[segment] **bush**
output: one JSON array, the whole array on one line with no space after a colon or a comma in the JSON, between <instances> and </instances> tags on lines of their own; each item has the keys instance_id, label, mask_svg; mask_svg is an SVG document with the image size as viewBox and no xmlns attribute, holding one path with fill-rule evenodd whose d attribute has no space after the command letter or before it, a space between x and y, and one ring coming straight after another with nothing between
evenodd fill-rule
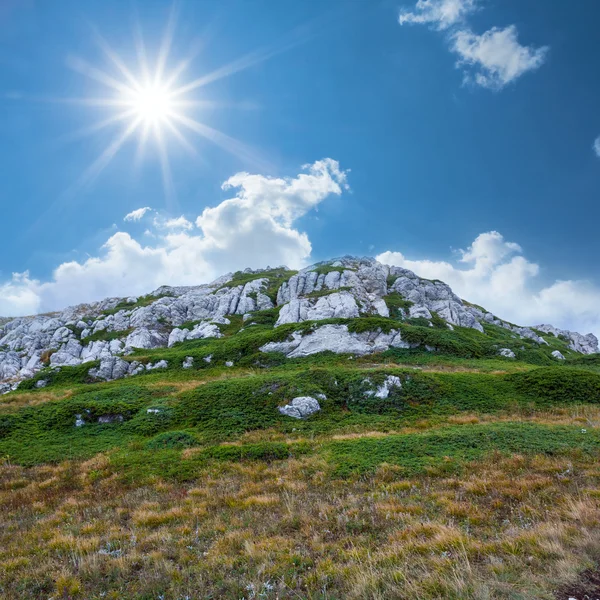
<instances>
[{"instance_id":1,"label":"bush","mask_svg":"<svg viewBox=\"0 0 600 600\"><path fill-rule=\"evenodd\" d=\"M519 392L525 395L553 403L600 403L600 374L567 367L547 367L521 373L516 373L506 376Z\"/></svg>"},{"instance_id":2,"label":"bush","mask_svg":"<svg viewBox=\"0 0 600 600\"><path fill-rule=\"evenodd\" d=\"M156 436L146 443L146 449L154 450L175 449L192 447L198 444L198 440L196 436L186 431L167 431Z\"/></svg>"}]
</instances>

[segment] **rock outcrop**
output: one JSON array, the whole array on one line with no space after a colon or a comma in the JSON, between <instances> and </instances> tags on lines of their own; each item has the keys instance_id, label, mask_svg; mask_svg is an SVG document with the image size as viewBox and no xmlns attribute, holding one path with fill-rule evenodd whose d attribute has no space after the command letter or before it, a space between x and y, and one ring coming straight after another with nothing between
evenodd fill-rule
<instances>
[{"instance_id":1,"label":"rock outcrop","mask_svg":"<svg viewBox=\"0 0 600 600\"><path fill-rule=\"evenodd\" d=\"M598 353L598 339L592 334L584 335L543 325L532 328L516 326L462 300L443 282L424 279L408 270L382 264L370 258L345 257L311 266L295 274L279 267L276 288L266 272L247 270L240 274L224 276L210 284L190 287L161 287L145 297L110 298L99 302L71 307L56 313L0 321L0 393L11 391L19 381L31 377L44 367L61 368L92 363L89 376L103 380L135 375L150 368L127 358L135 348L150 349L171 346L189 340L222 337L221 327L230 324L231 315L243 315L246 321L253 312L279 307L276 328L286 324L331 319L353 319L365 316L389 317L394 305L389 299L402 299L405 317L426 323L443 318L449 330L458 326L483 331L485 325L495 325L508 330L514 339L527 339L541 345L548 344L539 333L557 336L567 341L570 351L585 354ZM280 352L292 358L327 351L360 355L387 350L391 347L407 348L412 346L403 340L399 330L352 333L345 324L322 324L302 333L296 332L285 341L266 344L260 349L266 352ZM504 347L498 354L512 358L515 352Z\"/></svg>"}]
</instances>

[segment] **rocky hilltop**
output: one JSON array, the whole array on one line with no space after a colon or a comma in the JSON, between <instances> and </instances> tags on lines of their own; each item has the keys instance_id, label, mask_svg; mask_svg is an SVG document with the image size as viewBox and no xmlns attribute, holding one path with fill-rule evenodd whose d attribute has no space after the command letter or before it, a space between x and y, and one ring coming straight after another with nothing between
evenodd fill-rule
<instances>
[{"instance_id":1,"label":"rocky hilltop","mask_svg":"<svg viewBox=\"0 0 600 600\"><path fill-rule=\"evenodd\" d=\"M138 375L144 371L169 367L168 361L145 362L129 358L138 349L166 348L191 340L223 337L223 329L231 325L232 317L242 318L245 329L268 313L272 320L273 330L292 324L311 325L290 329L280 329L285 335L277 335L259 348L262 353L276 352L292 358L328 351L340 354L363 355L397 348L442 351L451 338L440 338L439 332L477 331L487 344L487 351L512 360L521 351L538 349L549 358L562 361L569 353L590 354L599 352L597 337L558 329L550 325L516 326L458 297L447 284L422 278L406 269L384 265L371 258L346 257L316 264L297 272L282 267L228 274L207 285L187 287L162 287L143 297L111 298L95 303L75 306L56 313L0 321L0 393L14 390L24 380L34 378L37 388L46 385L45 373L54 373L66 367L89 365L86 376L91 380L110 380ZM191 361L183 361L181 368L192 367ZM438 333L428 337L425 327Z\"/></svg>"}]
</instances>

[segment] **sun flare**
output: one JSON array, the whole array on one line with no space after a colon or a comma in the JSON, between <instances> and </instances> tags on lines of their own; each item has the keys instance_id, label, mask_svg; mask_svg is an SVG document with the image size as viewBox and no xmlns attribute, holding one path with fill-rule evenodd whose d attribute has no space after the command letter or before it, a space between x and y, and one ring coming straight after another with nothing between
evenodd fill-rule
<instances>
[{"instance_id":1,"label":"sun flare","mask_svg":"<svg viewBox=\"0 0 600 600\"><path fill-rule=\"evenodd\" d=\"M195 98L192 94L212 82L227 77L267 58L271 53L255 52L196 79L184 78L195 54L172 65L169 60L174 32L174 20L172 14L154 64L149 63L145 46L138 31L135 37L138 65L132 69L96 31L95 39L112 66L111 70L105 71L80 58L70 57L69 64L70 68L102 85L109 92L108 96L70 99L70 101L106 109L112 112L107 118L75 133L75 138L92 134L106 128L121 125L114 138L71 189L72 194L95 179L127 142L134 137L138 138L137 164L153 140L159 158L167 205L174 201L174 186L172 180L168 148L168 139L173 139L194 156L198 156L196 148L185 136L190 133L197 134L247 162L260 163L256 150L199 120L196 113L206 107L219 108L221 103Z\"/></svg>"}]
</instances>

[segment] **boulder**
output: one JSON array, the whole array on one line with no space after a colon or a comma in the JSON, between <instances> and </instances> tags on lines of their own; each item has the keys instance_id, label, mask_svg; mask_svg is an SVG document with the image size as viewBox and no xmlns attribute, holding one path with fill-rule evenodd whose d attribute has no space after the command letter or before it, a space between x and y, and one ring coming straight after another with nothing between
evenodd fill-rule
<instances>
[{"instance_id":1,"label":"boulder","mask_svg":"<svg viewBox=\"0 0 600 600\"><path fill-rule=\"evenodd\" d=\"M321 409L318 401L312 397L307 396L303 397L296 397L289 404L279 408L280 413L286 416L298 419L304 419L317 412Z\"/></svg>"}]
</instances>

